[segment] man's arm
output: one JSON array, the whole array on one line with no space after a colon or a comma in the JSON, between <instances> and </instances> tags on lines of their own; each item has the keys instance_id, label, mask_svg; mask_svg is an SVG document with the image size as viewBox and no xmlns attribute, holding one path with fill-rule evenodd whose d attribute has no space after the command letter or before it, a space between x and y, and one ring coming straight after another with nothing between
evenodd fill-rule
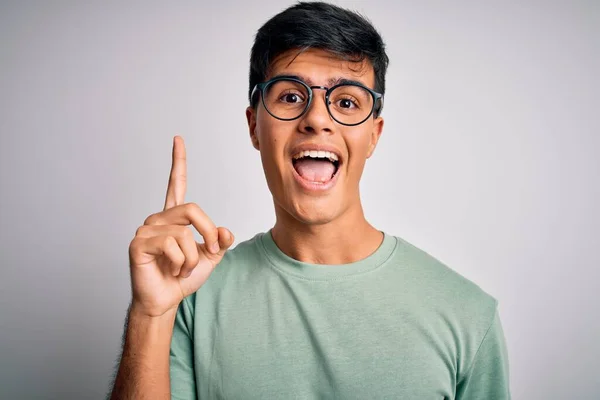
<instances>
[{"instance_id":1,"label":"man's arm","mask_svg":"<svg viewBox=\"0 0 600 400\"><path fill-rule=\"evenodd\" d=\"M171 342L174 334L174 326L178 307L185 298L198 290L206 281L227 250L233 244L234 236L225 228L216 226L196 203L185 203L187 179L186 152L182 137L176 136L173 140L172 165L163 212L151 214L137 230L129 248L132 295L132 305L129 311L122 356L111 399L166 399L170 398L169 363ZM204 243L197 243L190 225L203 236Z\"/></svg>"},{"instance_id":2,"label":"man's arm","mask_svg":"<svg viewBox=\"0 0 600 400\"><path fill-rule=\"evenodd\" d=\"M169 360L169 352L176 313L176 310L170 310L160 316L151 317L138 312L133 305L129 311L122 356L110 400L139 399L170 399Z\"/></svg>"},{"instance_id":3,"label":"man's arm","mask_svg":"<svg viewBox=\"0 0 600 400\"><path fill-rule=\"evenodd\" d=\"M509 364L505 338L497 309L495 317L482 342L469 369L462 379L458 382L457 387L456 400L477 400L481 399L492 400L511 400L509 380Z\"/></svg>"}]
</instances>

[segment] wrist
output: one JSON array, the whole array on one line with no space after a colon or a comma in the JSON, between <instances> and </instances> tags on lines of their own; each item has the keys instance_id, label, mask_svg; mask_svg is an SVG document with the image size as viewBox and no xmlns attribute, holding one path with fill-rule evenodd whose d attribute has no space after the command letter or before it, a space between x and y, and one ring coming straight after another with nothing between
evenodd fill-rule
<instances>
[{"instance_id":1,"label":"wrist","mask_svg":"<svg viewBox=\"0 0 600 400\"><path fill-rule=\"evenodd\" d=\"M143 341L147 340L151 342L157 341L160 342L168 339L169 344L173 331L177 312L176 308L170 309L161 314L155 315L148 314L145 309L134 302L132 302L129 310L127 324L128 335L136 336L140 341L140 337L144 337Z\"/></svg>"},{"instance_id":2,"label":"wrist","mask_svg":"<svg viewBox=\"0 0 600 400\"><path fill-rule=\"evenodd\" d=\"M142 320L151 321L167 321L174 320L177 312L178 306L170 308L165 311L158 312L149 310L142 304L138 302L135 299L131 302L128 314L130 319Z\"/></svg>"},{"instance_id":3,"label":"wrist","mask_svg":"<svg viewBox=\"0 0 600 400\"><path fill-rule=\"evenodd\" d=\"M140 361L147 356L154 358L153 354L155 355L163 352L164 349L168 355L168 349L170 345L176 317L177 309L171 309L164 313L156 316L149 315L138 305L132 302L128 315L127 326L126 343L128 348L134 349Z\"/></svg>"}]
</instances>

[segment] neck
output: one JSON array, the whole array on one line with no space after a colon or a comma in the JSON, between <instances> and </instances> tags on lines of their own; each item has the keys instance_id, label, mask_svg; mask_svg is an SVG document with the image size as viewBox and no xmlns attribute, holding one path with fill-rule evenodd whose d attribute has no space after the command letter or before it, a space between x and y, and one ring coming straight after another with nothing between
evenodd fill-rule
<instances>
[{"instance_id":1,"label":"neck","mask_svg":"<svg viewBox=\"0 0 600 400\"><path fill-rule=\"evenodd\" d=\"M373 253L381 244L383 240L383 234L375 228L365 219L361 205L350 209L334 220L324 224L309 224L299 221L284 210L276 207L277 220L271 232L273 239L280 250L289 256L299 261L314 264L322 264L335 265L351 263L364 259Z\"/></svg>"}]
</instances>

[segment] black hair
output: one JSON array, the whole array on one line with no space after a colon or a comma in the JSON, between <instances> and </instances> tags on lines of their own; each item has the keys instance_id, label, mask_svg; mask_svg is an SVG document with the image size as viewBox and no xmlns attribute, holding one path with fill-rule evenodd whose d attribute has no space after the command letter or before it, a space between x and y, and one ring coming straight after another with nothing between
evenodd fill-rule
<instances>
[{"instance_id":1,"label":"black hair","mask_svg":"<svg viewBox=\"0 0 600 400\"><path fill-rule=\"evenodd\" d=\"M373 65L375 80L375 91L384 94L385 90L385 75L389 61L382 38L370 21L358 13L324 2L299 2L276 15L266 22L258 31L251 51L248 95L251 106L255 106L256 102L251 97L251 93L255 85L264 81L275 58L288 50L297 49L301 52L310 48L323 49L345 60L360 62L366 59Z\"/></svg>"}]
</instances>

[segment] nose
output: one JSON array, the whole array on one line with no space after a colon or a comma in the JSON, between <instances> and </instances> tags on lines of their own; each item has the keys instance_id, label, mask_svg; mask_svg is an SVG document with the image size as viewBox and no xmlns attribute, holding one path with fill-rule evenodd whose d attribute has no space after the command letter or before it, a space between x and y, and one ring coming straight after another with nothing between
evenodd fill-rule
<instances>
[{"instance_id":1,"label":"nose","mask_svg":"<svg viewBox=\"0 0 600 400\"><path fill-rule=\"evenodd\" d=\"M302 117L299 126L300 131L306 133L332 133L334 129L335 123L328 111L326 103L325 94L326 88L316 87L312 87L313 91L313 96L312 101L308 109Z\"/></svg>"}]
</instances>

